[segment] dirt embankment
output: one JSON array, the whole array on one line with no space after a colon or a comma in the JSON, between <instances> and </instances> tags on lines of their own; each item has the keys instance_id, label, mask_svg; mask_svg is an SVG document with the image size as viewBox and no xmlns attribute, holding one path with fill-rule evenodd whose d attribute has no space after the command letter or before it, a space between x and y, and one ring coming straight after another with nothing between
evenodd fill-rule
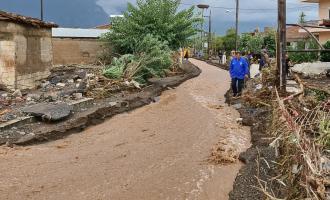
<instances>
[{"instance_id":1,"label":"dirt embankment","mask_svg":"<svg viewBox=\"0 0 330 200\"><path fill-rule=\"evenodd\" d=\"M56 123L47 123L35 122L27 124L21 127L17 127L3 132L2 134L4 137L0 138L0 144L6 143L9 145L15 144L22 145L44 142L62 138L67 135L79 132L89 126L101 123L107 118L111 117L117 114L129 111L151 103L157 101L157 97L165 90L172 87L175 87L187 80L197 76L202 72L199 68L190 63L184 63L183 68L185 73L181 75L164 78L154 79L150 80L151 85L144 88L138 91L134 91L130 93L126 93L118 92L114 94L109 98L96 100L88 106L81 108L70 116L67 120ZM26 134L19 134L24 133Z\"/></svg>"},{"instance_id":2,"label":"dirt embankment","mask_svg":"<svg viewBox=\"0 0 330 200\"><path fill-rule=\"evenodd\" d=\"M243 125L250 126L251 128L251 134L252 146L244 153L240 154L239 159L241 161L245 164L240 171L235 181L233 190L230 194L230 200L249 200L266 199L266 192L272 191L271 196L281 196L279 190L279 184L276 180L269 181L276 176L275 169L275 149L269 146L273 139L267 132L271 122L272 110L266 107L257 108L244 105L244 102L240 100L230 100L229 104L236 105L243 105L238 110L241 115Z\"/></svg>"}]
</instances>

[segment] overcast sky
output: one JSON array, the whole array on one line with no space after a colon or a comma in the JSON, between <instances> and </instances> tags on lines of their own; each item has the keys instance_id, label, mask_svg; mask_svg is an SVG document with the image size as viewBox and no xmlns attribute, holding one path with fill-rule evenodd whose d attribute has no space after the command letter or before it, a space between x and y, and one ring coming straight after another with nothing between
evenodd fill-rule
<instances>
[{"instance_id":1,"label":"overcast sky","mask_svg":"<svg viewBox=\"0 0 330 200\"><path fill-rule=\"evenodd\" d=\"M277 0L240 0L240 31L245 32L253 30L257 27L261 29L266 26L276 26L277 16ZM235 20L235 0L182 0L181 8L186 8L190 5L194 5L201 3L210 4L212 11L214 31L220 34L222 34L229 28L234 26ZM287 0L288 23L294 23L298 21L298 16L303 10L307 16L306 19L311 20L318 18L318 7L314 4L304 4L300 3L300 0ZM133 3L137 0L98 0L98 4L103 7L108 14L122 14L126 9L127 2L131 2Z\"/></svg>"}]
</instances>

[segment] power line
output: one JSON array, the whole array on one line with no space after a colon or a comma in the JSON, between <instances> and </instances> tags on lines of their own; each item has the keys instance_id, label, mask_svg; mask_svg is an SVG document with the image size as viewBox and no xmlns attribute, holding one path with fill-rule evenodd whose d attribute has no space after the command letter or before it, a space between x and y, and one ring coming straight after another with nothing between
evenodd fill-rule
<instances>
[{"instance_id":1,"label":"power line","mask_svg":"<svg viewBox=\"0 0 330 200\"><path fill-rule=\"evenodd\" d=\"M277 11L277 9L275 8L240 8L240 10L245 11L259 11L266 10ZM214 6L210 6L210 8L221 9L234 10L237 8L231 7ZM314 8L314 6L311 6L307 5L305 6L295 7L287 8L287 10L297 9L308 8ZM196 5L194 4L184 3L180 3L181 5L194 6Z\"/></svg>"}]
</instances>

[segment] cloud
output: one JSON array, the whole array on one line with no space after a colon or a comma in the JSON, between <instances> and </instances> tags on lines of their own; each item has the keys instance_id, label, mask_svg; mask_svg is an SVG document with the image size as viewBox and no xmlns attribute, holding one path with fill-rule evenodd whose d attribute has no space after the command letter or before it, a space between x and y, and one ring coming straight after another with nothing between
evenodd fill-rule
<instances>
[{"instance_id":1,"label":"cloud","mask_svg":"<svg viewBox=\"0 0 330 200\"><path fill-rule=\"evenodd\" d=\"M240 31L245 32L253 30L257 27L262 28L267 26L271 26L275 27L277 23L277 0L240 0ZM235 0L182 0L181 8L186 8L191 5L195 5L202 3L210 5L212 10L212 24L215 32L222 35L229 28L235 26ZM299 14L303 11L306 13L308 20L318 19L318 9L317 5L300 3L300 0L287 0L287 18L288 23L294 23L298 21ZM135 3L135 0L98 0L98 4L101 5L108 14L122 14L126 9L127 2ZM226 12L227 9L231 12Z\"/></svg>"}]
</instances>

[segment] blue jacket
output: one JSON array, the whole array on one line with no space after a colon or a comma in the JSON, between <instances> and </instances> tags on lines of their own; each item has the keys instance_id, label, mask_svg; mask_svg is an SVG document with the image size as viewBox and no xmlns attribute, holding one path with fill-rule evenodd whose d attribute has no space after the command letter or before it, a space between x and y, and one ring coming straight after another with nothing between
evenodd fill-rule
<instances>
[{"instance_id":1,"label":"blue jacket","mask_svg":"<svg viewBox=\"0 0 330 200\"><path fill-rule=\"evenodd\" d=\"M239 59L236 58L232 59L232 60L230 64L230 72L231 78L233 78L244 79L245 75L248 75L249 73L249 65L246 59L242 57Z\"/></svg>"}]
</instances>

